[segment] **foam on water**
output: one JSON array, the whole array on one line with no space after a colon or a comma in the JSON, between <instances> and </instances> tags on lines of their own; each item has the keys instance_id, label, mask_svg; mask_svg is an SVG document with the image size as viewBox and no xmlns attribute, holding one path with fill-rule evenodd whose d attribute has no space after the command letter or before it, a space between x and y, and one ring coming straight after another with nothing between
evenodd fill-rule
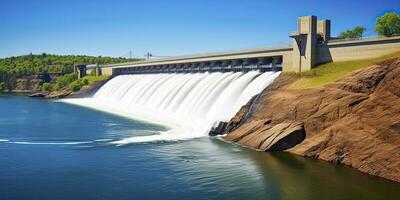
<instances>
[{"instance_id":1,"label":"foam on water","mask_svg":"<svg viewBox=\"0 0 400 200\"><path fill-rule=\"evenodd\" d=\"M220 121L229 121L243 105L247 103L252 97L260 92L277 78L280 72L269 72L261 73L257 71L251 71L246 73L241 72L213 73L173 74L147 74L121 75L114 78L109 81L96 92L94 96L89 98L69 99L61 100L64 102L87 107L134 119L167 126L170 130L147 136L137 136L116 141L110 142L119 145L140 142L147 142L163 140L180 140L206 136L209 130Z\"/></svg>"},{"instance_id":2,"label":"foam on water","mask_svg":"<svg viewBox=\"0 0 400 200\"><path fill-rule=\"evenodd\" d=\"M57 142L51 141L26 141L0 140L0 142L4 142L9 144L13 144L32 145L73 145L92 144L96 144L107 143L113 141L113 139L105 138L103 139L98 139L91 141L61 141Z\"/></svg>"},{"instance_id":3,"label":"foam on water","mask_svg":"<svg viewBox=\"0 0 400 200\"><path fill-rule=\"evenodd\" d=\"M98 140L94 140L94 142L106 142L114 140L112 139L96 139Z\"/></svg>"},{"instance_id":4,"label":"foam on water","mask_svg":"<svg viewBox=\"0 0 400 200\"><path fill-rule=\"evenodd\" d=\"M94 142L89 141L72 142L41 142L25 141L9 141L6 143L13 144L17 144L34 145L69 145L86 144L90 144Z\"/></svg>"}]
</instances>

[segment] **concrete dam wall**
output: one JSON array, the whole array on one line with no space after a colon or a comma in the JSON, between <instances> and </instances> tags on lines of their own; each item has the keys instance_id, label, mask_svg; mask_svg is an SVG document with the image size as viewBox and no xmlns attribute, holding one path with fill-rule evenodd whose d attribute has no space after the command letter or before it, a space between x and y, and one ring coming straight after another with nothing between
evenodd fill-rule
<instances>
[{"instance_id":1,"label":"concrete dam wall","mask_svg":"<svg viewBox=\"0 0 400 200\"><path fill-rule=\"evenodd\" d=\"M317 60L318 64L332 62L342 61L357 60L368 59L385 55L391 53L395 52L400 51L400 37L389 37L387 38L374 38L358 40L342 41L333 41L325 44L321 44L317 45Z\"/></svg>"},{"instance_id":2,"label":"concrete dam wall","mask_svg":"<svg viewBox=\"0 0 400 200\"><path fill-rule=\"evenodd\" d=\"M320 64L330 62L363 59L367 59L383 55L400 50L400 36L394 37L357 38L350 40L342 40L331 37L331 25L330 20L317 20L317 16L306 16L298 18L297 23L297 32L288 35L292 38L292 44L273 48L261 48L238 51L202 54L187 56L170 57L163 59L152 59L142 62L133 62L117 64L103 65L99 64L86 66L87 69L86 74L96 69L96 74L116 75L121 74L165 73L184 73L209 72L232 72L257 70L260 71L287 71L300 72L309 70Z\"/></svg>"}]
</instances>

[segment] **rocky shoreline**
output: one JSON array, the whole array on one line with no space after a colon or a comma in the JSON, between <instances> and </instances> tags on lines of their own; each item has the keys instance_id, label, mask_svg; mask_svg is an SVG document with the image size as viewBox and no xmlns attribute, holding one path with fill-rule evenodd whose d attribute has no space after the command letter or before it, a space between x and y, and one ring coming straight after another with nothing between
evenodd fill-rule
<instances>
[{"instance_id":1,"label":"rocky shoreline","mask_svg":"<svg viewBox=\"0 0 400 200\"><path fill-rule=\"evenodd\" d=\"M34 92L27 96L32 97L36 97L52 99L65 98L79 98L86 97L92 95L99 89L108 81L113 77L103 80L99 81L95 81L93 84L84 86L78 91L74 92L67 90L48 92L44 91Z\"/></svg>"},{"instance_id":2,"label":"rocky shoreline","mask_svg":"<svg viewBox=\"0 0 400 200\"><path fill-rule=\"evenodd\" d=\"M335 163L347 165L369 174L400 182L400 57L355 72L338 81L319 88L296 90L286 88L300 77L295 75L283 74L271 85L253 102L243 107L229 123L224 133L227 134L224 139L255 150L264 151L284 150L297 155L315 158Z\"/></svg>"}]
</instances>

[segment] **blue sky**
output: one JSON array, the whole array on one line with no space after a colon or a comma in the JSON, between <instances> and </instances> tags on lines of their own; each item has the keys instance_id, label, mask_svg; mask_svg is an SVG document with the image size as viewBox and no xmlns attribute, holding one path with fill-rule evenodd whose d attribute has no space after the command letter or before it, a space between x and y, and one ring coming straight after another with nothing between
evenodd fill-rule
<instances>
[{"instance_id":1,"label":"blue sky","mask_svg":"<svg viewBox=\"0 0 400 200\"><path fill-rule=\"evenodd\" d=\"M16 56L30 53L77 54L111 56L127 56L131 49L135 57L141 57L148 51L155 55L170 56L229 50L282 45L289 44L288 33L296 31L296 17L307 15L316 15L319 19L326 18L332 20L332 32L334 36L340 32L358 25L367 27L366 35L374 35L374 29L375 19L386 12L393 11L400 13L400 0L337 0L333 1L313 0L203 0L98 0L0 0L0 57Z\"/></svg>"}]
</instances>

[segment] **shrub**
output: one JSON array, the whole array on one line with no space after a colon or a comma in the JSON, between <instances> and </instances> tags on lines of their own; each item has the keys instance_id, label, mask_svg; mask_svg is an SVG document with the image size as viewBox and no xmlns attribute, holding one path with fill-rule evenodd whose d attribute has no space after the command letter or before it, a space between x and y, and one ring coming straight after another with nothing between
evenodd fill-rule
<instances>
[{"instance_id":1,"label":"shrub","mask_svg":"<svg viewBox=\"0 0 400 200\"><path fill-rule=\"evenodd\" d=\"M43 85L41 87L42 90L45 91L51 91L53 86L49 83L43 83Z\"/></svg>"},{"instance_id":2,"label":"shrub","mask_svg":"<svg viewBox=\"0 0 400 200\"><path fill-rule=\"evenodd\" d=\"M71 91L74 91L75 92L80 90L81 86L79 83L75 82L71 83L69 87Z\"/></svg>"},{"instance_id":3,"label":"shrub","mask_svg":"<svg viewBox=\"0 0 400 200\"><path fill-rule=\"evenodd\" d=\"M81 89L82 87L82 86L90 84L88 83L90 82L86 79L78 79L69 84L69 89L73 91L77 91Z\"/></svg>"},{"instance_id":4,"label":"shrub","mask_svg":"<svg viewBox=\"0 0 400 200\"><path fill-rule=\"evenodd\" d=\"M85 78L84 80L83 78L83 83L84 85L88 85L89 83L89 81Z\"/></svg>"},{"instance_id":5,"label":"shrub","mask_svg":"<svg viewBox=\"0 0 400 200\"><path fill-rule=\"evenodd\" d=\"M58 77L56 81L56 85L57 89L61 89L67 86L71 83L74 82L78 78L76 74L74 73L70 73L72 74L66 74L63 76Z\"/></svg>"}]
</instances>

